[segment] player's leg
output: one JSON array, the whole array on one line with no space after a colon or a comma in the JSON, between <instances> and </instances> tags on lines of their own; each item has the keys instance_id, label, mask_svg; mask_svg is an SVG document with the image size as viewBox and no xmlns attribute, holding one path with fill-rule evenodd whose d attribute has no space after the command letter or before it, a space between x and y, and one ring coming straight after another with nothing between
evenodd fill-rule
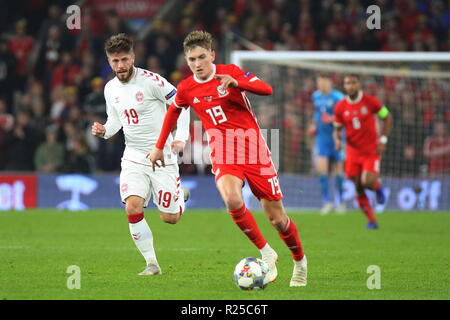
<instances>
[{"instance_id":1,"label":"player's leg","mask_svg":"<svg viewBox=\"0 0 450 320\"><path fill-rule=\"evenodd\" d=\"M120 192L122 200L125 204L125 210L128 218L130 234L136 246L146 261L147 267L140 275L160 274L161 272L157 261L153 243L153 235L151 230L144 217L143 208L147 205L150 195L150 181L148 177L145 173L145 167L128 161L122 160L122 168L120 176Z\"/></svg>"},{"instance_id":2,"label":"player's leg","mask_svg":"<svg viewBox=\"0 0 450 320\"><path fill-rule=\"evenodd\" d=\"M240 229L248 238L260 251L263 260L268 264L269 270L269 276L270 281L275 281L278 273L277 270L276 265L278 257L275 251L270 246L262 234L252 214L245 205L242 195L242 189L245 178L239 170L232 171L230 167L223 167L218 171L222 172L216 178L217 187L232 218L236 224ZM217 174L217 170L213 171Z\"/></svg>"},{"instance_id":3,"label":"player's leg","mask_svg":"<svg viewBox=\"0 0 450 320\"><path fill-rule=\"evenodd\" d=\"M161 220L169 224L175 224L180 220L185 208L185 199L186 201L185 193L187 190L181 186L181 179L179 175L178 165L171 165L164 168L158 168L153 172L150 168L148 174L150 177L152 187L153 199L154 203L160 212L160 216Z\"/></svg>"},{"instance_id":4,"label":"player's leg","mask_svg":"<svg viewBox=\"0 0 450 320\"><path fill-rule=\"evenodd\" d=\"M368 219L368 223L367 228L369 229L373 229L377 228L377 224L375 215L371 206L370 203L369 199L366 194L364 185L362 183L362 175L357 176L351 177L351 179L354 183L356 188L357 197L357 201L360 208L367 218Z\"/></svg>"},{"instance_id":5,"label":"player's leg","mask_svg":"<svg viewBox=\"0 0 450 320\"><path fill-rule=\"evenodd\" d=\"M342 214L346 212L346 207L345 203L343 199L343 185L344 181L343 166L343 162L340 157L336 158L333 162L333 171L335 183L335 190L337 191L339 202L337 209L337 213Z\"/></svg>"},{"instance_id":6,"label":"player's leg","mask_svg":"<svg viewBox=\"0 0 450 320\"><path fill-rule=\"evenodd\" d=\"M380 160L379 156L375 156L368 159L364 162L362 177L362 183L365 188L375 191L376 195L377 203L384 204L386 199L383 191L381 182L379 178L380 164Z\"/></svg>"},{"instance_id":7,"label":"player's leg","mask_svg":"<svg viewBox=\"0 0 450 320\"><path fill-rule=\"evenodd\" d=\"M353 157L347 157L345 164L345 172L348 178L353 181L356 191L356 197L360 208L367 218L369 222L368 227L372 225L376 225L376 221L375 216L371 207L370 202L365 193L365 189L361 181L363 170L363 162L359 158Z\"/></svg>"},{"instance_id":8,"label":"player's leg","mask_svg":"<svg viewBox=\"0 0 450 320\"><path fill-rule=\"evenodd\" d=\"M268 200L261 197L260 201L263 209L273 227L278 231L279 235L291 252L294 260L294 266L293 275L291 279L290 286L306 286L307 282L307 261L303 251L297 227L295 223L286 213L283 206L282 200Z\"/></svg>"},{"instance_id":9,"label":"player's leg","mask_svg":"<svg viewBox=\"0 0 450 320\"><path fill-rule=\"evenodd\" d=\"M331 200L330 192L329 187L329 161L328 157L324 156L319 154L316 158L316 169L318 173L319 177L319 182L323 205L321 212L322 215L325 215L331 212L333 208L333 204Z\"/></svg>"},{"instance_id":10,"label":"player's leg","mask_svg":"<svg viewBox=\"0 0 450 320\"><path fill-rule=\"evenodd\" d=\"M236 224L245 234L254 245L260 250L265 249L268 245L266 240L261 233L259 228L251 212L246 207L242 196L243 178L238 177L239 173L234 173L237 175L225 174L224 170L221 170L224 174L217 178L216 183L223 200L232 218Z\"/></svg>"}]
</instances>

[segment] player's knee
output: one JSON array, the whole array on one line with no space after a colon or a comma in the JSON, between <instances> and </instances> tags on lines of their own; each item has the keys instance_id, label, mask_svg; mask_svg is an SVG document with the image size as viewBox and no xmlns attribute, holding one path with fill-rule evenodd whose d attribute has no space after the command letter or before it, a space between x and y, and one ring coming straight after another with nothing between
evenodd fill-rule
<instances>
[{"instance_id":1,"label":"player's knee","mask_svg":"<svg viewBox=\"0 0 450 320\"><path fill-rule=\"evenodd\" d=\"M134 215L139 214L143 212L143 207L139 205L133 204L127 204L126 207L126 211L127 215Z\"/></svg>"},{"instance_id":2,"label":"player's knee","mask_svg":"<svg viewBox=\"0 0 450 320\"><path fill-rule=\"evenodd\" d=\"M224 196L224 200L225 204L229 210L236 210L242 207L244 204L242 197L238 194L231 193Z\"/></svg>"}]
</instances>

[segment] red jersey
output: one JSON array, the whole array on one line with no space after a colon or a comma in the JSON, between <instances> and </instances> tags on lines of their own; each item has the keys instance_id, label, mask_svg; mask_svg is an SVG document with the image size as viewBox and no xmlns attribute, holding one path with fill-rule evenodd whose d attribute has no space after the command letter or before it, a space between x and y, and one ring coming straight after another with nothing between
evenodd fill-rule
<instances>
[{"instance_id":1,"label":"red jersey","mask_svg":"<svg viewBox=\"0 0 450 320\"><path fill-rule=\"evenodd\" d=\"M208 141L211 151L212 164L271 164L270 154L246 94L246 90L259 94L265 95L273 93L271 87L249 72L242 70L236 65L220 65L214 65L214 70L211 76L203 81L193 75L178 84L175 105L180 108L192 107L201 120L208 137ZM238 81L238 87L234 88L229 87L225 91L221 86L221 82L215 78L215 74L227 74Z\"/></svg>"},{"instance_id":2,"label":"red jersey","mask_svg":"<svg viewBox=\"0 0 450 320\"><path fill-rule=\"evenodd\" d=\"M428 172L432 174L443 173L450 172L450 137L443 137L441 138L432 136L426 139L424 145L425 154L428 159Z\"/></svg>"},{"instance_id":3,"label":"red jersey","mask_svg":"<svg viewBox=\"0 0 450 320\"><path fill-rule=\"evenodd\" d=\"M339 125L343 125L346 133L346 150L347 156L368 156L376 154L377 150L378 133L377 132L377 120L376 115L382 107L381 103L377 98L361 92L355 101L350 101L348 96L337 103L334 109L335 117L335 123Z\"/></svg>"}]
</instances>

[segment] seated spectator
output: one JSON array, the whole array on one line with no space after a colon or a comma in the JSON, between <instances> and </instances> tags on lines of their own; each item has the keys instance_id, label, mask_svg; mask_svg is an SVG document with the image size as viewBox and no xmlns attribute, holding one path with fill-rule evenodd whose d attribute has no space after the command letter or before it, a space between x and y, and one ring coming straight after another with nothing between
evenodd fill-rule
<instances>
[{"instance_id":1,"label":"seated spectator","mask_svg":"<svg viewBox=\"0 0 450 320\"><path fill-rule=\"evenodd\" d=\"M46 141L38 146L34 159L35 167L38 172L46 173L50 173L59 172L64 161L64 147L61 143L57 141L57 125L52 125L47 127L46 134Z\"/></svg>"}]
</instances>

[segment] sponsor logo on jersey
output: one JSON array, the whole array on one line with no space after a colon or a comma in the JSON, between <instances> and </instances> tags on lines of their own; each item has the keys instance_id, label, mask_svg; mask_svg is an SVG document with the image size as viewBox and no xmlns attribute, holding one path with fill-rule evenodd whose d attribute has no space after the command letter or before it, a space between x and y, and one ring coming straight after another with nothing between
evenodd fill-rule
<instances>
[{"instance_id":1,"label":"sponsor logo on jersey","mask_svg":"<svg viewBox=\"0 0 450 320\"><path fill-rule=\"evenodd\" d=\"M168 100L173 97L176 93L177 92L176 89L173 89L172 91L168 93L165 97L166 100Z\"/></svg>"},{"instance_id":2,"label":"sponsor logo on jersey","mask_svg":"<svg viewBox=\"0 0 450 320\"><path fill-rule=\"evenodd\" d=\"M119 103L119 97L115 97L115 103Z\"/></svg>"},{"instance_id":3,"label":"sponsor logo on jersey","mask_svg":"<svg viewBox=\"0 0 450 320\"><path fill-rule=\"evenodd\" d=\"M246 72L244 75L245 78L249 77L251 74L251 72Z\"/></svg>"},{"instance_id":4,"label":"sponsor logo on jersey","mask_svg":"<svg viewBox=\"0 0 450 320\"><path fill-rule=\"evenodd\" d=\"M211 102L213 98L213 96L205 96L204 99L209 102Z\"/></svg>"},{"instance_id":5,"label":"sponsor logo on jersey","mask_svg":"<svg viewBox=\"0 0 450 320\"><path fill-rule=\"evenodd\" d=\"M144 96L142 92L140 91L138 91L135 96L135 97L138 102L142 102L144 100Z\"/></svg>"},{"instance_id":6,"label":"sponsor logo on jersey","mask_svg":"<svg viewBox=\"0 0 450 320\"><path fill-rule=\"evenodd\" d=\"M194 104L199 103L200 103L200 100L196 97L194 97L193 102Z\"/></svg>"}]
</instances>

